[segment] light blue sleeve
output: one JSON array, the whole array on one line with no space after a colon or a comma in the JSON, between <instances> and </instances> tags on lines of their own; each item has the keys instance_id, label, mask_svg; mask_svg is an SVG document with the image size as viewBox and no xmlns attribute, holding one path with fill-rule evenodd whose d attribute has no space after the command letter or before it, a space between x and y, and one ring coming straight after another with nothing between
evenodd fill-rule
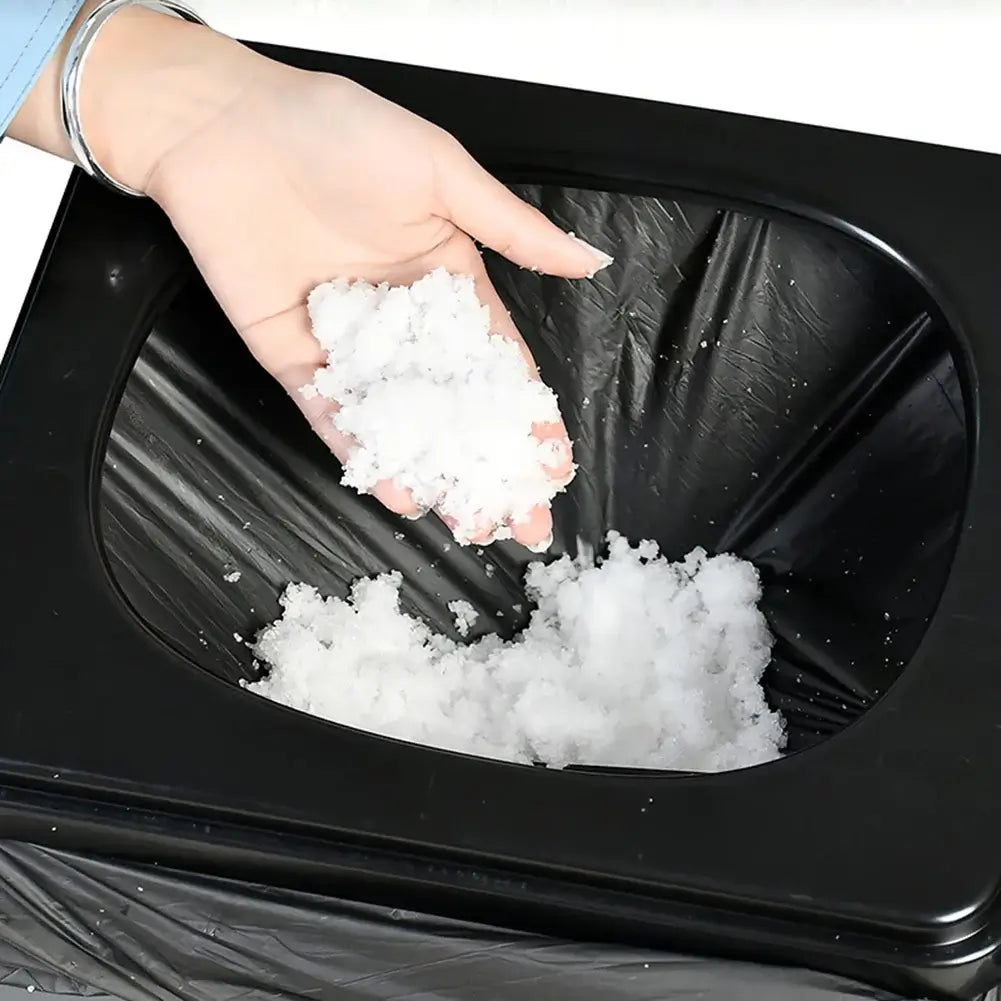
<instances>
[{"instance_id":1,"label":"light blue sleeve","mask_svg":"<svg viewBox=\"0 0 1001 1001\"><path fill-rule=\"evenodd\" d=\"M83 0L0 0L0 139L5 132L18 109L81 8Z\"/></svg>"}]
</instances>

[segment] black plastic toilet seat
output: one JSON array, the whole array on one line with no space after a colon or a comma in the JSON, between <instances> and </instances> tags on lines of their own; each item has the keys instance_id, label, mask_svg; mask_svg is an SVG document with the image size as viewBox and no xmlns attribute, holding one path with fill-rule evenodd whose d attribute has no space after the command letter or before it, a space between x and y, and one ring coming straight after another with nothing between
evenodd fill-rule
<instances>
[{"instance_id":1,"label":"black plastic toilet seat","mask_svg":"<svg viewBox=\"0 0 1001 1001\"><path fill-rule=\"evenodd\" d=\"M344 73L449 128L490 168L583 185L612 183L635 190L686 189L798 213L880 244L924 283L968 351L974 454L967 515L948 586L921 648L891 692L856 724L816 749L761 769L711 776L648 777L561 773L469 759L337 728L253 698L208 676L155 638L120 598L96 535L94 501L111 415L154 310L190 273L178 243L164 242L157 210L116 199L78 177L70 184L0 381L0 547L5 575L0 742L0 836L334 891L426 901L517 924L818 965L908 989L968 994L993 981L993 956L1000 943L1001 801L993 795L993 772L1001 762L1001 684L994 665L1001 649L992 570L1001 524L1001 395L1001 347L994 330L1001 279L999 256L1001 157L633 100L269 48L299 65ZM87 248L96 234L122 248L120 269ZM460 107L446 99L458 78L466 92Z\"/></svg>"}]
</instances>

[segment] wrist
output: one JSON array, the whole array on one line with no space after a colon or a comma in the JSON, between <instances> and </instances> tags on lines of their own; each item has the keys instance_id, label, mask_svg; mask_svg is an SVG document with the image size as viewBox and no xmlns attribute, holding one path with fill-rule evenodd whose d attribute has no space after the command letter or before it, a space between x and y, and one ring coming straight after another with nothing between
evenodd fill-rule
<instances>
[{"instance_id":1,"label":"wrist","mask_svg":"<svg viewBox=\"0 0 1001 1001\"><path fill-rule=\"evenodd\" d=\"M96 38L84 65L80 88L80 114L83 133L95 159L110 176L131 187L148 193L151 181L166 154L209 123L242 93L265 61L235 41L202 26L137 5L123 8L110 17Z\"/></svg>"},{"instance_id":2,"label":"wrist","mask_svg":"<svg viewBox=\"0 0 1001 1001\"><path fill-rule=\"evenodd\" d=\"M162 159L170 150L211 121L262 73L269 61L224 35L138 5L124 7L109 17L92 44L81 71L79 106L83 135L95 159L111 177L145 193ZM84 20L101 0L86 0L72 26L15 116L8 135L69 160L74 159L62 122L59 97L61 72L71 43Z\"/></svg>"}]
</instances>

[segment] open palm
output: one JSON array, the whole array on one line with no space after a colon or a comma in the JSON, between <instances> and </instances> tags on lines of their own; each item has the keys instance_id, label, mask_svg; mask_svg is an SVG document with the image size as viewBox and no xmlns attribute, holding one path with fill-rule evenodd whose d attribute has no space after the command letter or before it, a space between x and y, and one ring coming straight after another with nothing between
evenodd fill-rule
<instances>
[{"instance_id":1,"label":"open palm","mask_svg":"<svg viewBox=\"0 0 1001 1001\"><path fill-rule=\"evenodd\" d=\"M311 288L336 276L407 285L437 267L474 276L481 301L489 307L493 330L518 341L534 374L534 361L489 280L474 239L525 267L568 278L584 278L609 260L566 234L481 169L449 134L344 78L295 70L267 60L233 101L161 156L146 188L166 211L220 304L258 361L283 385L336 457L344 461L352 445L331 421L337 405L321 397L306 398L300 391L326 359L311 332L304 301ZM548 507L538 507L526 522L510 526L518 542L536 546L550 535L552 524ZM404 516L418 513L409 493L386 481L373 491L383 505ZM565 462L548 471L556 479L566 479L573 461L564 425L537 426L538 437L566 439ZM478 540L488 541L500 526L484 524Z\"/></svg>"}]
</instances>

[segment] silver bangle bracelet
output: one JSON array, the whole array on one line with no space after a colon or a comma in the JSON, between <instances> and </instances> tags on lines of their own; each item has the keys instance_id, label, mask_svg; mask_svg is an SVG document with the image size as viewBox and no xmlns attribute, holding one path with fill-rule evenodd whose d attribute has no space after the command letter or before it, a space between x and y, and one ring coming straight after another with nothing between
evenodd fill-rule
<instances>
[{"instance_id":1,"label":"silver bangle bracelet","mask_svg":"<svg viewBox=\"0 0 1001 1001\"><path fill-rule=\"evenodd\" d=\"M83 21L71 43L62 70L60 85L60 100L62 121L73 154L79 166L89 175L117 192L135 197L143 197L143 193L117 181L104 171L91 152L83 135L79 103L81 76L87 55L102 27L115 12L125 6L139 6L174 16L189 22L205 25L204 21L191 9L177 0L105 0L93 9Z\"/></svg>"}]
</instances>

